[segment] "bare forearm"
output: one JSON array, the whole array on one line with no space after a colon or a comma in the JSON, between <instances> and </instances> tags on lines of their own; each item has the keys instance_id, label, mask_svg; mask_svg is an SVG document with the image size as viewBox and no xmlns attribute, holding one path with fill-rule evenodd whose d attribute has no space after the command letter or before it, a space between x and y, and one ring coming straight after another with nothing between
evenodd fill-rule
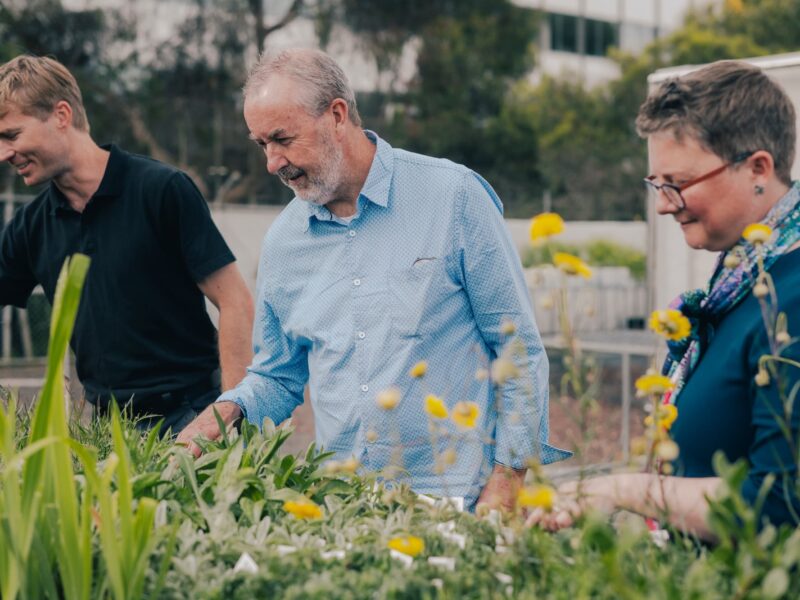
<instances>
[{"instance_id":1,"label":"bare forearm","mask_svg":"<svg viewBox=\"0 0 800 600\"><path fill-rule=\"evenodd\" d=\"M713 540L713 535L708 525L708 497L712 497L720 482L719 478L691 478L666 476L662 477L654 474L636 473L625 473L600 477L586 482L586 490L588 505L592 503L591 496L595 494L603 495L616 507L648 517L664 521L677 528L688 533L692 533L705 540Z\"/></svg>"},{"instance_id":2,"label":"bare forearm","mask_svg":"<svg viewBox=\"0 0 800 600\"><path fill-rule=\"evenodd\" d=\"M222 390L225 391L233 388L245 377L246 370L252 359L251 339L253 322L253 310L252 303L247 303L237 309L225 307L220 310L219 323L219 351L222 376Z\"/></svg>"},{"instance_id":3,"label":"bare forearm","mask_svg":"<svg viewBox=\"0 0 800 600\"><path fill-rule=\"evenodd\" d=\"M219 351L222 375L222 390L226 391L236 386L245 377L246 369L252 359L251 340L254 316L253 299L235 263L231 263L214 272L198 284L200 289L219 311Z\"/></svg>"}]
</instances>

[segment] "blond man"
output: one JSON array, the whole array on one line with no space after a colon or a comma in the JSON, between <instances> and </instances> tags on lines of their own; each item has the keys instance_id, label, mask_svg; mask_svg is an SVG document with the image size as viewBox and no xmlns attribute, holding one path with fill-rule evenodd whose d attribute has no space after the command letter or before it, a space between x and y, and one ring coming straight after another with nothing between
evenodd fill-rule
<instances>
[{"instance_id":1,"label":"blond man","mask_svg":"<svg viewBox=\"0 0 800 600\"><path fill-rule=\"evenodd\" d=\"M8 163L28 186L46 186L33 201L19 209L0 237L0 305L24 306L37 284L52 303L61 264L73 253L89 254L91 261L72 341L78 374L88 399L99 414L106 411L112 399L129 406L134 415L145 417L141 424L147 428L163 417L165 426L177 432L221 392L240 381L251 357L248 342L252 325L252 300L231 253L211 219L207 205L192 181L182 172L151 159L126 152L113 144L100 146L90 137L89 124L76 80L64 66L50 58L19 56L0 67L0 160ZM205 295L220 311L218 335L205 310Z\"/></svg>"}]
</instances>

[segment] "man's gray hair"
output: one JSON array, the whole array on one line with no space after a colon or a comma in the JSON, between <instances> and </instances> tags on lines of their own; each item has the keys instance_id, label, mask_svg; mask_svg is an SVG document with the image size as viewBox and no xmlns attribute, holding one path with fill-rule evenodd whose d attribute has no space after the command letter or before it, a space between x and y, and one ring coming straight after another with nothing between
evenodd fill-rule
<instances>
[{"instance_id":1,"label":"man's gray hair","mask_svg":"<svg viewBox=\"0 0 800 600\"><path fill-rule=\"evenodd\" d=\"M340 98L346 102L350 121L357 126L361 126L361 120L356 104L355 95L343 70L331 57L322 51L311 49L287 49L276 55L269 55L265 52L250 71L243 90L245 100L251 92L267 82L273 75L286 76L301 84L307 92L300 101L311 115L318 117L326 111L335 99Z\"/></svg>"}]
</instances>

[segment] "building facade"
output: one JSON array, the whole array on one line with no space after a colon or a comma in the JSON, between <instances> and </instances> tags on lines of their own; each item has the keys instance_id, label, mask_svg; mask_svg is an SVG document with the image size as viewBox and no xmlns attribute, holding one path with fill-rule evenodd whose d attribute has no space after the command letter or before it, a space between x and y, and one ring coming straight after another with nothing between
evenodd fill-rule
<instances>
[{"instance_id":1,"label":"building facade","mask_svg":"<svg viewBox=\"0 0 800 600\"><path fill-rule=\"evenodd\" d=\"M537 67L530 76L534 82L543 74L559 77L574 77L591 87L618 77L620 73L617 64L608 57L608 50L615 46L626 52L638 53L657 38L668 34L681 26L688 12L720 3L720 0L512 0L516 5L544 12L538 42Z\"/></svg>"}]
</instances>

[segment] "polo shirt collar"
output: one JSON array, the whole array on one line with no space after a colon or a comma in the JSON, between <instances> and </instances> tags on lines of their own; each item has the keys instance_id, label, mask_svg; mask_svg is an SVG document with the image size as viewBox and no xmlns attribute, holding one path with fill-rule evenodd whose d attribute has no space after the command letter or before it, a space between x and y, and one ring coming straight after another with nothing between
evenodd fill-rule
<instances>
[{"instance_id":1,"label":"polo shirt collar","mask_svg":"<svg viewBox=\"0 0 800 600\"><path fill-rule=\"evenodd\" d=\"M126 157L124 152L114 144L107 144L99 146L110 152L109 159L103 177L97 190L91 198L111 198L120 196L124 192L122 187L126 165ZM69 205L64 195L52 181L50 187L51 214L55 214L57 210L72 210Z\"/></svg>"},{"instance_id":2,"label":"polo shirt collar","mask_svg":"<svg viewBox=\"0 0 800 600\"><path fill-rule=\"evenodd\" d=\"M362 199L384 208L389 205L389 194L393 172L393 155L391 146L374 132L365 128L364 133L371 142L376 145L376 151L367 177L358 199L360 209ZM327 221L332 220L333 216L326 207L306 202L307 218L303 220L303 231L307 231L312 218Z\"/></svg>"}]
</instances>

